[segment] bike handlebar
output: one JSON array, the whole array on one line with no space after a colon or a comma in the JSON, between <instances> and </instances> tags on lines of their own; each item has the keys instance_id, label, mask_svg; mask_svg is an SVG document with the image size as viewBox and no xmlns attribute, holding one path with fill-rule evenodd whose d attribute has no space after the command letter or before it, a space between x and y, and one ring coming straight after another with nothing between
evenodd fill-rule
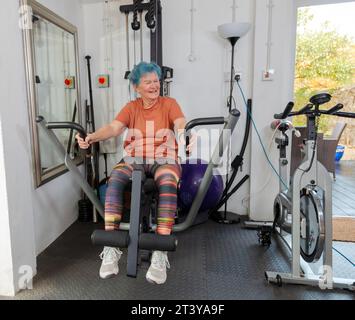
<instances>
[{"instance_id":1,"label":"bike handlebar","mask_svg":"<svg viewBox=\"0 0 355 320\"><path fill-rule=\"evenodd\" d=\"M335 113L343 108L343 104L339 103L338 104L331 108L326 111L326 114L330 114L331 115Z\"/></svg>"},{"instance_id":2,"label":"bike handlebar","mask_svg":"<svg viewBox=\"0 0 355 320\"><path fill-rule=\"evenodd\" d=\"M288 117L292 110L294 106L294 103L290 101L285 108L285 111L284 109L283 113L278 114L274 114L274 119L286 119Z\"/></svg>"},{"instance_id":3,"label":"bike handlebar","mask_svg":"<svg viewBox=\"0 0 355 320\"><path fill-rule=\"evenodd\" d=\"M283 113L277 114L274 115L274 119L284 119L288 117L296 116L301 115L319 115L323 114L326 115L330 115L349 118L355 118L355 113L347 112L339 112L344 106L340 103L326 110L312 110L314 105L309 103L298 111L291 112L293 106L293 104L291 108L291 102L289 102L286 107Z\"/></svg>"},{"instance_id":4,"label":"bike handlebar","mask_svg":"<svg viewBox=\"0 0 355 320\"><path fill-rule=\"evenodd\" d=\"M333 115L341 117L350 118L355 118L355 113L345 112L337 112L333 114Z\"/></svg>"},{"instance_id":5,"label":"bike handlebar","mask_svg":"<svg viewBox=\"0 0 355 320\"><path fill-rule=\"evenodd\" d=\"M309 111L313 108L313 104L310 103L306 105L298 111L301 115L302 114Z\"/></svg>"}]
</instances>

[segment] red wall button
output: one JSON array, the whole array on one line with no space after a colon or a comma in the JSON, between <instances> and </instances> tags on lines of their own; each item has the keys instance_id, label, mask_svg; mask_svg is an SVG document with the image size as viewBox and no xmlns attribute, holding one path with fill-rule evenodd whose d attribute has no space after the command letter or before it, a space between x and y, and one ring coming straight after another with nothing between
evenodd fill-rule
<instances>
[{"instance_id":1,"label":"red wall button","mask_svg":"<svg viewBox=\"0 0 355 320\"><path fill-rule=\"evenodd\" d=\"M66 89L75 89L75 77L71 76L64 79L64 84Z\"/></svg>"},{"instance_id":2,"label":"red wall button","mask_svg":"<svg viewBox=\"0 0 355 320\"><path fill-rule=\"evenodd\" d=\"M105 74L103 75L98 75L96 79L96 84L98 88L108 88L109 86L109 75Z\"/></svg>"}]
</instances>

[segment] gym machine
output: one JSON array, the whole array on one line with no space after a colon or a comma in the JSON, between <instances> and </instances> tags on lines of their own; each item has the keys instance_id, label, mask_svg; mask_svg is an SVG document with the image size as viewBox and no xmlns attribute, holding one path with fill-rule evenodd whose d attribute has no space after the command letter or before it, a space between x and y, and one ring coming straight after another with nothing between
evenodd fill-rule
<instances>
[{"instance_id":1,"label":"gym machine","mask_svg":"<svg viewBox=\"0 0 355 320\"><path fill-rule=\"evenodd\" d=\"M134 0L132 5L124 5L120 6L120 11L126 15L126 37L127 59L127 69L124 78L128 79L131 69L130 63L129 34L129 14L133 12L133 21L130 25L134 32L134 41L136 32L136 31L140 30L140 60L143 61L143 35L142 31L143 27L143 12L146 12L145 19L147 27L150 29L150 61L155 63L160 66L162 73L160 95L165 96L170 96L170 83L173 77L173 69L163 65L162 34L162 8L160 0L151 0L147 1L141 0ZM135 42L134 45L134 57L136 60L135 47ZM138 12L140 17L140 21L138 21Z\"/></svg>"},{"instance_id":2,"label":"gym machine","mask_svg":"<svg viewBox=\"0 0 355 320\"><path fill-rule=\"evenodd\" d=\"M284 283L288 283L318 286L323 289L330 289L337 288L355 290L355 279L333 278L332 243L332 180L326 169L317 159L317 144L318 124L321 115L355 118L355 114L347 112L339 112L344 107L340 103L327 110L321 110L320 106L331 101L331 95L327 93L321 93L310 98L310 103L298 111L291 112L294 106L291 101L286 107L283 113L274 115L275 120L279 120L278 129L281 133L281 137L275 139L278 146L280 157L279 161L280 183L280 191L274 202L274 219L273 228L290 249L292 254L292 273L285 273L266 271L265 276L268 282L275 283L280 286ZM289 183L287 180L288 162L286 155L286 149L289 143L289 139L286 132L292 128L292 124L284 119L299 115L305 115L307 119L307 136L304 147L305 155L302 163L298 166ZM309 264L317 262L322 257L322 265L317 275ZM264 240L268 238L268 231L264 229L261 236ZM287 241L287 235L291 234L291 241Z\"/></svg>"},{"instance_id":3,"label":"gym machine","mask_svg":"<svg viewBox=\"0 0 355 320\"><path fill-rule=\"evenodd\" d=\"M92 240L93 244L103 246L111 246L123 248L128 248L127 263L127 276L136 277L138 260L140 254L140 250L151 250L174 251L177 245L177 241L175 235L164 236L153 233L157 226L149 222L146 226L146 221L152 222L150 204L151 196L154 191L154 180L149 179L142 181L141 171L133 171L132 176L132 190L130 218L130 223L120 223L120 231L112 231L96 230L92 235ZM190 131L197 126L225 124L199 187L195 198L184 221L173 226L173 232L180 232L185 230L192 226L198 213L203 200L207 192L213 177L213 169L219 166L225 149L228 145L230 136L223 132L230 129L231 135L235 127L240 116L240 112L236 109L231 109L227 118L222 117L200 118L193 120L186 124L185 131L186 146L188 146L190 137ZM94 191L84 178L52 130L57 129L69 129L76 130L84 139L86 136L86 131L81 125L71 122L53 122L47 123L42 116L37 116L37 123L53 143L57 151L64 159L64 163L73 176L75 180L96 208L100 215L104 218L104 208ZM87 152L91 152L88 148Z\"/></svg>"}]
</instances>

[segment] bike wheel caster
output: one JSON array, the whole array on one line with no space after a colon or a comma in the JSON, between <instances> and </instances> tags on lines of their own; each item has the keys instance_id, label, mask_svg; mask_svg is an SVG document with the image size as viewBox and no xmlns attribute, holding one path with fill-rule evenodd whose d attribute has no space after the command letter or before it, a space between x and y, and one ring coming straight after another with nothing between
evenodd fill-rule
<instances>
[{"instance_id":1,"label":"bike wheel caster","mask_svg":"<svg viewBox=\"0 0 355 320\"><path fill-rule=\"evenodd\" d=\"M282 279L280 275L278 274L276 277L276 283L278 287L282 287Z\"/></svg>"}]
</instances>

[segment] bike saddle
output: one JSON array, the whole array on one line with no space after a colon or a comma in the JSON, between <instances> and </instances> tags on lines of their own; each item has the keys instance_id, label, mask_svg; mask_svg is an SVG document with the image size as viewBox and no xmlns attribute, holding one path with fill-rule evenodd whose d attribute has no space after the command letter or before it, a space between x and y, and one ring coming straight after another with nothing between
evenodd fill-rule
<instances>
[{"instance_id":1,"label":"bike saddle","mask_svg":"<svg viewBox=\"0 0 355 320\"><path fill-rule=\"evenodd\" d=\"M331 95L327 93L320 93L315 95L310 98L310 102L315 105L319 105L318 106L328 102L331 100Z\"/></svg>"}]
</instances>

